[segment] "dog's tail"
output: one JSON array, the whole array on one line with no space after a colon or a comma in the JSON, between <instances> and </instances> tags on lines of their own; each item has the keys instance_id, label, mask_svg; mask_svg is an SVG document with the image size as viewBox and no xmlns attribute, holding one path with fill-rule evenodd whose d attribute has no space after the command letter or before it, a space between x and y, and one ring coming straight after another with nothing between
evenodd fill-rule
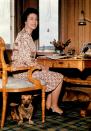
<instances>
[{"instance_id":1,"label":"dog's tail","mask_svg":"<svg viewBox=\"0 0 91 131\"><path fill-rule=\"evenodd\" d=\"M11 118L16 121L18 122L19 120L19 116L17 110L18 107L16 107L20 104L15 103L11 102L13 103L10 103L11 109Z\"/></svg>"},{"instance_id":2,"label":"dog's tail","mask_svg":"<svg viewBox=\"0 0 91 131\"><path fill-rule=\"evenodd\" d=\"M18 106L20 104L14 103L10 103L10 106L13 107Z\"/></svg>"}]
</instances>

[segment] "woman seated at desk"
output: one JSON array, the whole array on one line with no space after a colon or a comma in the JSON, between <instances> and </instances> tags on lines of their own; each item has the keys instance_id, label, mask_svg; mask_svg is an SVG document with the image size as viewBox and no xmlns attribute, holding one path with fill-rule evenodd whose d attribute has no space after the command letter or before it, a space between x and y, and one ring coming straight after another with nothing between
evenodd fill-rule
<instances>
[{"instance_id":1,"label":"woman seated at desk","mask_svg":"<svg viewBox=\"0 0 91 131\"><path fill-rule=\"evenodd\" d=\"M42 71L36 71L33 73L33 77L44 80L47 84L46 85L46 92L48 92L46 103L46 107L50 112L50 110L55 113L59 115L60 115L64 112L58 106L58 100L62 86L63 80L63 75L59 73L52 72L48 70L44 69L46 68L42 66L37 63L36 60L32 59L32 52L34 56L35 54L36 56L36 47L32 37L33 33L33 31L37 28L38 24L38 11L36 9L32 8L27 8L22 17L22 21L24 25L24 27L18 34L14 44L14 48L12 56L12 64L17 67L22 66L32 66L41 67L42 69ZM17 74L13 77L19 78L26 79L26 77L27 73L19 73L21 74Z\"/></svg>"}]
</instances>

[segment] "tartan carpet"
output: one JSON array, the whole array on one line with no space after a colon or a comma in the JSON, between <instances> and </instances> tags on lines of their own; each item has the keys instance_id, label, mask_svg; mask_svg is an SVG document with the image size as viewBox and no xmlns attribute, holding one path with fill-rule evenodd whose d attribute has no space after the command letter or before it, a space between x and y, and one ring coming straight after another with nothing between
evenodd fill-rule
<instances>
[{"instance_id":1,"label":"tartan carpet","mask_svg":"<svg viewBox=\"0 0 91 131\"><path fill-rule=\"evenodd\" d=\"M29 126L28 121L25 121L22 126L18 126L18 124L14 121L13 121L8 117L7 116L7 120L6 120L4 128L2 130L0 129L2 131L90 131L91 129L91 116L84 117L80 117L79 113L80 109L84 107L84 103L82 102L61 102L61 105L60 106L65 112L63 116L46 116L46 121L44 125L41 122L41 110L38 110L42 108L38 107L39 108L36 113L35 115L34 113L33 122L34 120L34 125L30 125Z\"/></svg>"}]
</instances>

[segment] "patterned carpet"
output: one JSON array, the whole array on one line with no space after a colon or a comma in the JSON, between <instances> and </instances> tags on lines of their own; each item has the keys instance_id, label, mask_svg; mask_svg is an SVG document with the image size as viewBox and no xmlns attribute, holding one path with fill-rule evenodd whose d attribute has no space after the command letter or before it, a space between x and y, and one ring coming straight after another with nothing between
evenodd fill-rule
<instances>
[{"instance_id":1,"label":"patterned carpet","mask_svg":"<svg viewBox=\"0 0 91 131\"><path fill-rule=\"evenodd\" d=\"M34 115L33 119L34 123L34 125L29 125L27 121L26 120L22 126L18 126L16 122L12 121L8 116L7 119L5 123L5 127L0 131L91 131L91 116L85 117L86 118L81 118L79 114L80 109L84 107L85 105L85 103L79 102L62 102L60 106L65 112L63 116L46 116L46 121L44 125L42 125L41 120L41 111L38 110Z\"/></svg>"}]
</instances>

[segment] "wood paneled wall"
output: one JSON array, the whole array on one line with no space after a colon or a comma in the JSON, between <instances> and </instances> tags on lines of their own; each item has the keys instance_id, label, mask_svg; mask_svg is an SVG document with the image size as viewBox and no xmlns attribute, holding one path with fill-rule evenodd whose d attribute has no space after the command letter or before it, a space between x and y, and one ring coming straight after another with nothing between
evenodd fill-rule
<instances>
[{"instance_id":1,"label":"wood paneled wall","mask_svg":"<svg viewBox=\"0 0 91 131\"><path fill-rule=\"evenodd\" d=\"M18 32L22 29L21 20L21 16L25 9L29 7L38 8L38 0L15 0L15 39L16 37Z\"/></svg>"},{"instance_id":2,"label":"wood paneled wall","mask_svg":"<svg viewBox=\"0 0 91 131\"><path fill-rule=\"evenodd\" d=\"M91 20L91 0L61 0L60 5L59 11L60 19L60 32L59 37L60 35L60 40L64 41L70 38L71 39L71 43L68 48L68 49L70 48L74 48L78 54L80 51L82 46L86 43L91 42L91 23L87 22L86 25L87 26L78 26L78 22L81 16L81 10L84 10L85 14L85 17Z\"/></svg>"},{"instance_id":3,"label":"wood paneled wall","mask_svg":"<svg viewBox=\"0 0 91 131\"><path fill-rule=\"evenodd\" d=\"M82 48L85 43L91 42L91 23L89 23L87 22L86 26L78 26L78 22L81 16L81 10L84 10L85 14L85 17L91 20L91 0L59 0L59 37L60 41L66 42L65 41L70 38L71 39L71 43L66 50L70 49L71 48L75 49L76 51L76 53L80 53L81 48ZM38 8L38 6L39 0L21 0L23 1L15 0L17 1L17 5L20 5L18 9L17 7L17 12L19 12L21 13L21 9L22 11L26 8L29 7L33 7ZM19 23L18 26L17 32L20 29L19 26L20 28ZM18 23L20 22L19 17L17 20L19 20L19 22ZM19 13L17 13L18 16Z\"/></svg>"},{"instance_id":4,"label":"wood paneled wall","mask_svg":"<svg viewBox=\"0 0 91 131\"><path fill-rule=\"evenodd\" d=\"M23 8L24 10L29 7L38 8L39 3L38 0L25 0L27 1L23 0Z\"/></svg>"}]
</instances>

